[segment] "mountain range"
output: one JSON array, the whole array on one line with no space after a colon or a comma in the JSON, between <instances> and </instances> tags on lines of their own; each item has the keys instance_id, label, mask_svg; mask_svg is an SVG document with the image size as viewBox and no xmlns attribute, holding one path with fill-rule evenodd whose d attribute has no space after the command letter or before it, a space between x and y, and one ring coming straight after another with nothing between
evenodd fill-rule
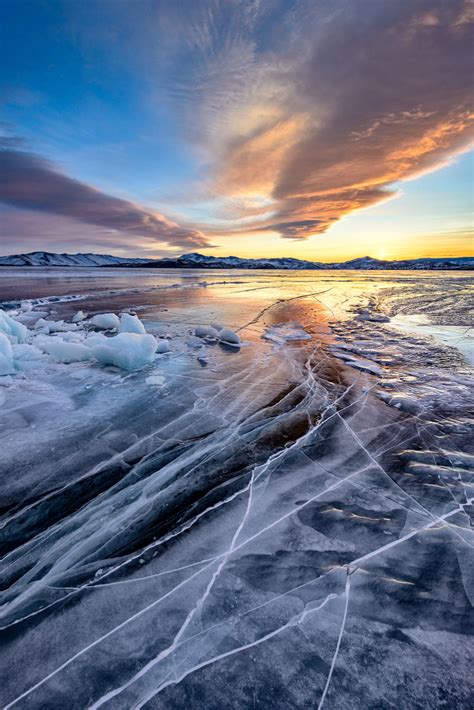
<instances>
[{"instance_id":1,"label":"mountain range","mask_svg":"<svg viewBox=\"0 0 474 710\"><path fill-rule=\"evenodd\" d=\"M310 261L293 258L270 258L250 259L233 256L223 257L206 256L198 253L190 253L174 258L153 259L120 257L109 255L86 253L71 254L37 251L28 253L0 257L0 266L31 267L113 267L158 268L233 269L274 269L297 270L336 269L350 269L377 270L389 269L396 270L410 269L421 270L474 270L474 257L432 258L421 258L412 260L390 261L376 259L366 256L342 262L327 263Z\"/></svg>"}]
</instances>

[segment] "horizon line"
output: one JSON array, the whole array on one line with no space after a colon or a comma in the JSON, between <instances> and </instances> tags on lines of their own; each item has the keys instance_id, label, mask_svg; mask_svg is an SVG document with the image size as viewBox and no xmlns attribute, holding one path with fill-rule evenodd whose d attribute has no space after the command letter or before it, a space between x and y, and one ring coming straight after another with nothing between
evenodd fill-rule
<instances>
[{"instance_id":1,"label":"horizon line","mask_svg":"<svg viewBox=\"0 0 474 710\"><path fill-rule=\"evenodd\" d=\"M206 255L199 252L185 252L181 254L158 257L132 256L124 256L111 253L86 251L82 252L74 252L52 251L40 249L27 252L19 252L0 255L0 259L12 257L28 256L41 253L46 254L66 256L91 255L92 256L108 256L120 259L138 259L150 262L154 261L175 260L182 258L186 256L196 255L206 258L221 260L232 258L240 259L250 261L264 261L284 260L284 259L302 262L329 264L338 264L355 261L361 259L370 259L377 262L395 262L418 261L423 259L438 260L449 260L474 259L474 253L457 256L421 256L410 258L391 258L382 259L365 254L361 256L353 257L339 261L321 261L309 258L304 258L285 256L279 256L243 257L232 254L221 256Z\"/></svg>"}]
</instances>

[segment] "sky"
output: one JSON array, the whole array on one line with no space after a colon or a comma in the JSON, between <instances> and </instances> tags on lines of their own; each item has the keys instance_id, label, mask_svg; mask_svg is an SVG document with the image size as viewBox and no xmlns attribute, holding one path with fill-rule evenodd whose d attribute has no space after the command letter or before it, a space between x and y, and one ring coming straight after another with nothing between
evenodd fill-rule
<instances>
[{"instance_id":1,"label":"sky","mask_svg":"<svg viewBox=\"0 0 474 710\"><path fill-rule=\"evenodd\" d=\"M125 256L162 257L196 251L217 256L271 257L286 256L325 261L339 261L365 255L386 259L473 255L472 225L473 191L472 31L474 4L463 0L86 0L1 0L0 11L0 253L5 254L37 250L110 253Z\"/></svg>"}]
</instances>

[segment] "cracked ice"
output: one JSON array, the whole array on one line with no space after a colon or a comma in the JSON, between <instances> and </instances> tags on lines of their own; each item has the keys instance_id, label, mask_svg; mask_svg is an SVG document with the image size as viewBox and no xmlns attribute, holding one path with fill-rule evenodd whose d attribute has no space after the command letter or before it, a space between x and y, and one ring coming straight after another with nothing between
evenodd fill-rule
<instances>
[{"instance_id":1,"label":"cracked ice","mask_svg":"<svg viewBox=\"0 0 474 710\"><path fill-rule=\"evenodd\" d=\"M470 707L474 585L472 406L473 374L467 354L472 345L469 274L278 272L193 273L114 271L50 273L47 280L24 270L21 280L5 268L0 274L9 370L0 380L2 465L0 630L3 656L0 697L4 708L237 708ZM120 367L121 361L51 356L112 338L122 328L165 344L131 370ZM416 318L433 323L432 329L419 329ZM219 337L222 330L234 333L234 342Z\"/></svg>"}]
</instances>

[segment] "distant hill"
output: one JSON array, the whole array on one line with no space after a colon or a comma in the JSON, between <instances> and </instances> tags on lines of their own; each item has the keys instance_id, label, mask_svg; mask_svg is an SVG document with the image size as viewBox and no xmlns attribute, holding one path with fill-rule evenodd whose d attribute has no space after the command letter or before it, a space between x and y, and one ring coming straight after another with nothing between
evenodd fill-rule
<instances>
[{"instance_id":1,"label":"distant hill","mask_svg":"<svg viewBox=\"0 0 474 710\"><path fill-rule=\"evenodd\" d=\"M30 253L0 257L0 266L45 266L76 267L80 266L87 267L119 266L130 265L136 265L150 260L139 258L125 258L108 255L85 253L72 254L60 253L53 253L42 251L29 252Z\"/></svg>"},{"instance_id":2,"label":"distant hill","mask_svg":"<svg viewBox=\"0 0 474 710\"><path fill-rule=\"evenodd\" d=\"M438 258L424 258L412 260L392 261L379 260L368 256L337 263L314 262L292 258L245 259L234 256L222 257L207 256L197 253L191 253L175 258L152 259L119 257L108 255L85 253L72 254L38 251L30 253L0 257L0 266L68 267L124 267L147 268L242 269L264 269L309 270L325 269L402 270L410 269L421 270L474 270L474 257Z\"/></svg>"}]
</instances>

